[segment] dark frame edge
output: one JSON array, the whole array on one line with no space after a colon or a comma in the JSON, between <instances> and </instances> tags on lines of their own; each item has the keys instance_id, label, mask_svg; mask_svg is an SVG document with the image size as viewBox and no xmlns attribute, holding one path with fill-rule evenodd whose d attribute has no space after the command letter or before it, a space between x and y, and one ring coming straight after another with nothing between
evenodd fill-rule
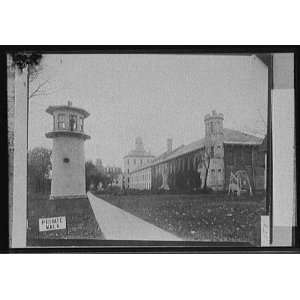
<instances>
[{"instance_id":1,"label":"dark frame edge","mask_svg":"<svg viewBox=\"0 0 300 300\"><path fill-rule=\"evenodd\" d=\"M151 246L130 246L126 247L120 246L88 247L70 247L63 248L59 247L51 248L27 248L13 249L9 248L9 240L8 211L9 207L8 202L2 201L1 232L0 253L83 253L81 252L90 253L300 253L300 244L299 219L300 211L298 203L299 187L297 179L298 179L299 162L298 161L299 148L298 144L299 138L299 121L297 117L299 110L298 98L299 96L299 61L300 50L299 46L224 46L220 45L216 46L73 46L32 46L21 45L17 46L0 46L1 87L0 92L2 99L7 99L6 60L6 53L20 51L41 51L45 53L78 53L82 52L87 53L124 53L173 54L208 54L215 53L220 54L233 53L263 53L294 52L294 64L295 68L294 72L295 92L295 128L296 182L296 203L297 207L296 220L296 226L293 227L293 233L294 247L231 247L187 246L175 247L163 246L159 247ZM2 155L8 154L7 127L7 101L4 101L4 109L1 109L1 118L6 126L2 126L1 129L6 131L1 134ZM6 189L8 194L8 171L8 161L6 160L5 168L1 168L7 179Z\"/></svg>"}]
</instances>

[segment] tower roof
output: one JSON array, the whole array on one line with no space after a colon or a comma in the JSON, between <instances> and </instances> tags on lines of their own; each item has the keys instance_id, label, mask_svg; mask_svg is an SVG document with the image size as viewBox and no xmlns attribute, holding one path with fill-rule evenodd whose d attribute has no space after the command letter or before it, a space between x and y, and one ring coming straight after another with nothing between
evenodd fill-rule
<instances>
[{"instance_id":1,"label":"tower roof","mask_svg":"<svg viewBox=\"0 0 300 300\"><path fill-rule=\"evenodd\" d=\"M74 107L71 105L58 105L56 106L49 106L46 110L46 112L52 115L53 115L54 112L58 110L68 110L76 112L83 114L86 119L90 114L85 110L81 108L75 107Z\"/></svg>"},{"instance_id":2,"label":"tower roof","mask_svg":"<svg viewBox=\"0 0 300 300\"><path fill-rule=\"evenodd\" d=\"M212 119L220 119L224 120L224 115L221 113L217 113L214 109L211 114L206 114L204 120L205 121Z\"/></svg>"}]
</instances>

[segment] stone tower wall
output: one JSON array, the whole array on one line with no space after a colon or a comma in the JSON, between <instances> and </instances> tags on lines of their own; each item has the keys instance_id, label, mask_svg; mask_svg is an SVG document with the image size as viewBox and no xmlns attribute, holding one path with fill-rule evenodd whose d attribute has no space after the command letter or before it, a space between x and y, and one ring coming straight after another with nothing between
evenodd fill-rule
<instances>
[{"instance_id":1,"label":"stone tower wall","mask_svg":"<svg viewBox=\"0 0 300 300\"><path fill-rule=\"evenodd\" d=\"M85 177L85 170L84 147L84 140L76 137L57 137L53 139L53 149L51 158L52 162L52 176L51 193L51 197L60 197L83 196L86 194ZM69 158L69 162L63 161Z\"/></svg>"}]
</instances>

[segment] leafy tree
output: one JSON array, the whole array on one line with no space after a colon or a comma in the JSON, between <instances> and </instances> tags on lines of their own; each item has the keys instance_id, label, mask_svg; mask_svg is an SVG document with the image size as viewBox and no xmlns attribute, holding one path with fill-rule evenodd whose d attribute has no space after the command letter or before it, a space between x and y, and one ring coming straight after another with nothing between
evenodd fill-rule
<instances>
[{"instance_id":1,"label":"leafy tree","mask_svg":"<svg viewBox=\"0 0 300 300\"><path fill-rule=\"evenodd\" d=\"M87 188L88 190L92 183L95 187L101 182L105 187L109 182L110 178L109 178L102 173L102 172L98 170L95 164L90 160L85 163L86 187L86 190Z\"/></svg>"},{"instance_id":2,"label":"leafy tree","mask_svg":"<svg viewBox=\"0 0 300 300\"><path fill-rule=\"evenodd\" d=\"M30 72L34 72L37 67L40 63L42 58L42 54L35 52L30 53L24 52L17 52L11 54L13 62L14 65L22 72L24 68L28 67Z\"/></svg>"},{"instance_id":3,"label":"leafy tree","mask_svg":"<svg viewBox=\"0 0 300 300\"><path fill-rule=\"evenodd\" d=\"M89 189L90 185L92 184L96 185L95 184L97 173L97 169L95 165L94 165L92 161L88 161L85 163L85 167L86 185L86 189Z\"/></svg>"},{"instance_id":4,"label":"leafy tree","mask_svg":"<svg viewBox=\"0 0 300 300\"><path fill-rule=\"evenodd\" d=\"M51 159L50 161L51 154L51 150L46 148L41 147L37 147L29 151L28 156L28 184L29 188L36 192L40 192L45 193L49 191L50 184L49 175L51 164Z\"/></svg>"},{"instance_id":5,"label":"leafy tree","mask_svg":"<svg viewBox=\"0 0 300 300\"><path fill-rule=\"evenodd\" d=\"M42 54L35 52L30 53L24 52L11 53L13 64L22 74L23 69L27 68L28 73L27 76L27 83L28 87L27 92L27 100L28 100L36 96L45 96L50 94L54 91L49 91L49 79L44 80L42 81L38 80L43 68L41 62L43 57Z\"/></svg>"}]
</instances>

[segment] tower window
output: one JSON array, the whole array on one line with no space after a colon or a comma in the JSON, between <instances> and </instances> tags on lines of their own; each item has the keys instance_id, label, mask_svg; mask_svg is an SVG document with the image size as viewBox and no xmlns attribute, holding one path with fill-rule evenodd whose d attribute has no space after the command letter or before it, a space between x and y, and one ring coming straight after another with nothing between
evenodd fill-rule
<instances>
[{"instance_id":1,"label":"tower window","mask_svg":"<svg viewBox=\"0 0 300 300\"><path fill-rule=\"evenodd\" d=\"M75 115L71 115L70 118L69 122L70 130L72 131L77 129L77 116Z\"/></svg>"},{"instance_id":2,"label":"tower window","mask_svg":"<svg viewBox=\"0 0 300 300\"><path fill-rule=\"evenodd\" d=\"M80 131L83 131L83 127L84 119L83 117L79 117L79 121L78 124L79 122L78 126Z\"/></svg>"},{"instance_id":3,"label":"tower window","mask_svg":"<svg viewBox=\"0 0 300 300\"><path fill-rule=\"evenodd\" d=\"M70 159L69 161L69 158L64 158L63 161L65 163L69 163Z\"/></svg>"},{"instance_id":4,"label":"tower window","mask_svg":"<svg viewBox=\"0 0 300 300\"><path fill-rule=\"evenodd\" d=\"M58 114L58 128L61 129L65 129L65 114Z\"/></svg>"}]
</instances>

